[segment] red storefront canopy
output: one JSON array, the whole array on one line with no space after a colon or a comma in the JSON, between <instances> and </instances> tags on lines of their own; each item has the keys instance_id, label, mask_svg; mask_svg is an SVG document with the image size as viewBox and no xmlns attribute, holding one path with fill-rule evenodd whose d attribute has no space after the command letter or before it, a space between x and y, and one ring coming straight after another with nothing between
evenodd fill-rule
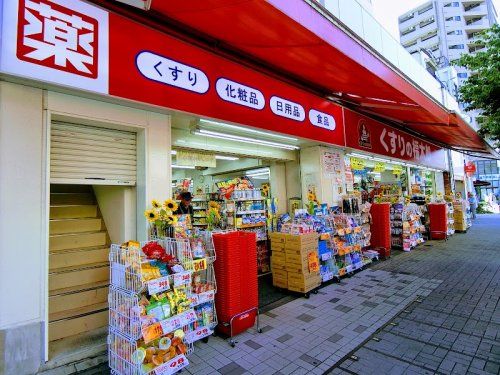
<instances>
[{"instance_id":1,"label":"red storefront canopy","mask_svg":"<svg viewBox=\"0 0 500 375\"><path fill-rule=\"evenodd\" d=\"M177 0L162 1L152 0L151 11L171 22L194 30L201 35L205 35L216 41L219 48L236 52L240 56L245 56L261 62L279 74L306 85L325 96L333 96L343 104L367 114L395 122L408 130L421 134L438 143L469 151L488 152L489 147L465 121L455 114L449 112L410 82L371 51L328 20L303 0L193 0L189 1Z\"/></svg>"}]
</instances>

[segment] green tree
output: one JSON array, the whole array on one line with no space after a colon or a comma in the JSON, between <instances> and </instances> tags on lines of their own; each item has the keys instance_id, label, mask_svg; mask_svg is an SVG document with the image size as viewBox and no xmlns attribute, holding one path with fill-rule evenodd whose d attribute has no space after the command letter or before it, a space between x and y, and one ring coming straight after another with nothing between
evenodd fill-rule
<instances>
[{"instance_id":1,"label":"green tree","mask_svg":"<svg viewBox=\"0 0 500 375\"><path fill-rule=\"evenodd\" d=\"M470 54L465 54L454 64L468 68L473 72L460 89L460 99L468 105L467 109L472 111L476 109L482 111L482 116L479 120L480 128L479 133L483 136L492 140L496 147L500 147L500 114L499 110L500 106L500 27L497 23L481 34L477 45L484 45L486 50L478 52L474 55Z\"/></svg>"}]
</instances>

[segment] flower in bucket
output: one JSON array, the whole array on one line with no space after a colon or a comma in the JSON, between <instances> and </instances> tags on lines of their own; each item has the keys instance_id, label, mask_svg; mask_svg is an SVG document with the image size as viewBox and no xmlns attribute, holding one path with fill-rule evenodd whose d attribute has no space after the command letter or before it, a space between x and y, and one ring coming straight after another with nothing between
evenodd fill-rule
<instances>
[{"instance_id":1,"label":"flower in bucket","mask_svg":"<svg viewBox=\"0 0 500 375\"><path fill-rule=\"evenodd\" d=\"M174 212L177 210L178 206L178 204L173 200L172 199L168 199L167 201L166 199L163 205L163 206L167 211Z\"/></svg>"},{"instance_id":2,"label":"flower in bucket","mask_svg":"<svg viewBox=\"0 0 500 375\"><path fill-rule=\"evenodd\" d=\"M270 185L267 183L263 183L265 184L262 184L261 188L262 194L266 197L268 196L270 189Z\"/></svg>"},{"instance_id":3,"label":"flower in bucket","mask_svg":"<svg viewBox=\"0 0 500 375\"><path fill-rule=\"evenodd\" d=\"M208 205L208 209L207 213L206 220L208 226L208 230L212 230L220 221L221 219L220 208L221 208L219 204L218 203L214 201L210 201Z\"/></svg>"},{"instance_id":4,"label":"flower in bucket","mask_svg":"<svg viewBox=\"0 0 500 375\"><path fill-rule=\"evenodd\" d=\"M167 236L168 229L173 226L177 223L177 216L172 213L177 209L177 204L172 200L166 200L162 206L158 200L152 200L151 203L152 208L145 210L144 214L150 224L150 228L152 236L163 237Z\"/></svg>"},{"instance_id":5,"label":"flower in bucket","mask_svg":"<svg viewBox=\"0 0 500 375\"><path fill-rule=\"evenodd\" d=\"M153 209L148 209L150 210L145 210L144 214L146 218L147 218L150 223L154 223L159 218L159 214Z\"/></svg>"}]
</instances>

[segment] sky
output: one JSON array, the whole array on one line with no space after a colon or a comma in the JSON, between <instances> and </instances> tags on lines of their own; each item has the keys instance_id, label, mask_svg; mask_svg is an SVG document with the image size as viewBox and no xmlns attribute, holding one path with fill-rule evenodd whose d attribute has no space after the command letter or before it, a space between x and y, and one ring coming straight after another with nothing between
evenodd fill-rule
<instances>
[{"instance_id":1,"label":"sky","mask_svg":"<svg viewBox=\"0 0 500 375\"><path fill-rule=\"evenodd\" d=\"M374 15L391 34L399 41L398 21L398 17L409 10L428 1L429 0L372 0L374 11ZM500 0L493 0L498 13L500 13Z\"/></svg>"}]
</instances>

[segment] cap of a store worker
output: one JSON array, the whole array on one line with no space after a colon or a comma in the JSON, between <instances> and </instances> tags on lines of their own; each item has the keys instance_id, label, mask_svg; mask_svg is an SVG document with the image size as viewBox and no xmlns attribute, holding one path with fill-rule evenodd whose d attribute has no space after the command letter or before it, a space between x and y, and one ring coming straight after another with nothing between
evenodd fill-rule
<instances>
[{"instance_id":1,"label":"cap of a store worker","mask_svg":"<svg viewBox=\"0 0 500 375\"><path fill-rule=\"evenodd\" d=\"M187 215L187 214L191 215L191 218L194 214L194 211L191 202L193 198L192 194L189 192L183 192L179 194L180 204L179 203L178 208L174 213L174 214L181 215Z\"/></svg>"}]
</instances>

